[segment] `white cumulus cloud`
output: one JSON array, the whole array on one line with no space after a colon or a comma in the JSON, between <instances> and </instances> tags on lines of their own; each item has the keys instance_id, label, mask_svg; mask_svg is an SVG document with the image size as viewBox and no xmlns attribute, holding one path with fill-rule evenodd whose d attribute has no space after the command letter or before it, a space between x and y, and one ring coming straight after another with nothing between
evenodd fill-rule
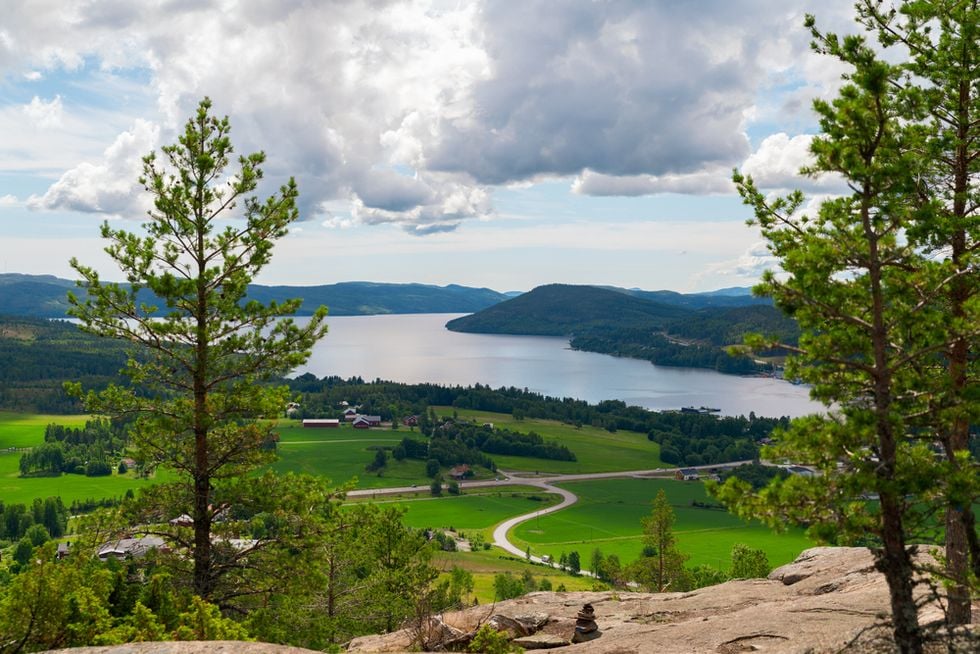
<instances>
[{"instance_id":1,"label":"white cumulus cloud","mask_svg":"<svg viewBox=\"0 0 980 654\"><path fill-rule=\"evenodd\" d=\"M148 200L137 182L141 169L143 156L157 146L159 138L159 127L145 120L137 120L131 129L119 135L105 151L101 160L97 162L84 162L67 171L41 196L32 196L28 201L28 206L34 209L65 209L86 212L96 212L131 218L143 218L148 207Z\"/></svg>"},{"instance_id":2,"label":"white cumulus cloud","mask_svg":"<svg viewBox=\"0 0 980 654\"><path fill-rule=\"evenodd\" d=\"M29 104L23 106L23 112L34 126L40 128L47 128L60 127L63 121L64 110L62 100L60 95L56 95L55 98L47 102L35 95Z\"/></svg>"}]
</instances>

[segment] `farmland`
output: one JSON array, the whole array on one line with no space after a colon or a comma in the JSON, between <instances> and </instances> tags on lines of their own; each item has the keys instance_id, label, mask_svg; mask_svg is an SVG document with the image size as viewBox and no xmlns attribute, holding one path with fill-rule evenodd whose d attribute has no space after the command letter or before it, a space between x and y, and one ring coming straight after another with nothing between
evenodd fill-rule
<instances>
[{"instance_id":1,"label":"farmland","mask_svg":"<svg viewBox=\"0 0 980 654\"><path fill-rule=\"evenodd\" d=\"M810 543L798 532L776 536L763 526L746 524L721 509L693 508L692 501L711 502L700 483L629 479L567 483L567 488L579 495L579 502L572 507L521 525L511 532L511 540L521 548L529 545L534 553L557 555L577 549L585 562L595 547L626 562L636 558L642 549L640 520L649 513L650 501L660 487L665 489L677 515L676 531L680 549L690 555L689 566L704 563L726 568L732 544L740 542L765 550L774 564L790 560ZM429 497L423 460L390 460L380 474L366 471L375 447L392 447L405 436L419 434L405 429L354 430L348 424L336 429L305 429L296 421L286 420L279 422L279 459L272 467L278 471L302 472L327 478L332 484L367 490L418 485L418 494L404 497L380 496L374 501L396 503L406 507L405 524L416 527L450 528L479 535L489 542L493 526L507 518L553 505L555 497L535 488L508 487L465 491L462 496ZM577 427L554 421L532 419L516 420L506 414L458 410L458 418L490 423L519 432L532 432L567 444L580 460L568 462L521 457L493 456L502 469L555 474L663 467L657 456L657 446L642 434L624 431L611 432L587 426ZM0 497L9 502L29 502L35 497L60 495L67 504L76 499L115 497L155 482L117 474L106 477L86 477L79 475L21 478L18 469L19 451L0 452ZM52 421L72 426L84 423L85 416L55 416L0 413L0 449L29 447L42 441L44 426ZM452 408L442 408L439 415L452 415ZM477 580L485 589L491 581Z\"/></svg>"},{"instance_id":2,"label":"farmland","mask_svg":"<svg viewBox=\"0 0 980 654\"><path fill-rule=\"evenodd\" d=\"M434 407L438 415L452 415L454 411L459 418L480 423L493 423L495 427L501 427L520 433L536 432L546 440L556 440L565 445L576 455L577 461L560 461L521 457L493 455L494 460L500 469L560 474L571 474L627 470L650 469L669 466L660 461L658 444L649 440L645 434L623 430L612 432L586 425L579 427L552 420L526 418L520 421L508 414L444 407Z\"/></svg>"},{"instance_id":3,"label":"farmland","mask_svg":"<svg viewBox=\"0 0 980 654\"><path fill-rule=\"evenodd\" d=\"M605 554L617 554L624 563L637 558L642 550L641 519L649 515L652 499L660 489L664 489L677 517L674 527L679 549L690 557L688 565L708 564L718 568L727 568L730 563L729 552L736 542L766 551L772 564L777 565L790 561L803 549L812 545L799 530L776 535L764 525L746 523L724 510L694 507L691 502L713 502L700 483L650 479L624 479L574 482L561 485L579 496L579 502L566 509L520 525L511 532L511 541L521 547L530 546L534 555L550 554L555 558L563 552L578 551L585 561L596 546Z\"/></svg>"},{"instance_id":4,"label":"farmland","mask_svg":"<svg viewBox=\"0 0 980 654\"><path fill-rule=\"evenodd\" d=\"M129 489L136 490L153 482L152 480L138 479L131 473L123 476L116 474L103 477L87 477L82 475L66 474L55 477L20 477L19 462L22 452L16 448L30 447L43 442L45 426L53 422L69 426L82 426L88 417L83 415L47 415L0 412L0 499L9 503L29 503L36 497L60 496L65 503L70 505L73 500L96 499L121 496Z\"/></svg>"}]
</instances>

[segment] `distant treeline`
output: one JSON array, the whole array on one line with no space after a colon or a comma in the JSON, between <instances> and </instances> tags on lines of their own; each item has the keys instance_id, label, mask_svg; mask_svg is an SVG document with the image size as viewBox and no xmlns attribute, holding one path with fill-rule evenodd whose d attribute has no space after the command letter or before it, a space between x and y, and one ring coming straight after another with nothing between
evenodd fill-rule
<instances>
[{"instance_id":1,"label":"distant treeline","mask_svg":"<svg viewBox=\"0 0 980 654\"><path fill-rule=\"evenodd\" d=\"M756 416L720 417L702 414L651 411L613 399L595 404L569 398L553 398L515 388L492 389L479 384L471 387L448 387L431 384L404 384L381 381L366 383L360 378L345 380L338 377L317 378L309 373L288 381L292 389L303 394L301 411L305 417L335 417L340 415L342 401L359 406L362 413L377 414L386 420L394 420L411 415L419 416L419 431L427 435L432 434L429 406L446 406L509 414L517 418L525 417L557 420L576 426L588 425L612 431L627 430L643 433L661 445L661 457L665 462L681 465L699 465L757 458L761 439L770 435L774 428L788 425L789 419ZM478 434L485 433L487 439L481 448L483 452L491 453L486 444L490 437L500 432L469 425L472 434L462 437L476 443ZM533 442L523 443L511 439L500 447L509 448L534 447Z\"/></svg>"},{"instance_id":2,"label":"distant treeline","mask_svg":"<svg viewBox=\"0 0 980 654\"><path fill-rule=\"evenodd\" d=\"M706 368L729 374L752 374L772 371L772 365L759 363L747 356L731 356L723 347L694 343L685 344L669 338L662 333L640 328L621 328L609 326L592 328L571 338L570 345L575 349L644 360L663 366Z\"/></svg>"},{"instance_id":3,"label":"distant treeline","mask_svg":"<svg viewBox=\"0 0 980 654\"><path fill-rule=\"evenodd\" d=\"M481 465L491 470L496 470L496 466L488 454L512 455L564 461L577 461L575 454L564 445L554 441L545 441L538 433L523 434L486 425L479 425L446 417L439 419L431 409L428 414L424 413L419 417L418 428L422 434L430 437L428 442L406 437L392 451L393 457L398 460L406 458L438 461L441 466L451 466L462 464Z\"/></svg>"},{"instance_id":4,"label":"distant treeline","mask_svg":"<svg viewBox=\"0 0 980 654\"><path fill-rule=\"evenodd\" d=\"M4 363L0 368L0 408L19 411L50 413L77 413L81 411L81 403L65 394L63 384L67 381L80 381L86 389L101 389L111 382L122 383L119 372L126 362L126 348L120 342L96 337L81 331L76 325L63 321L23 318L0 317L0 358Z\"/></svg>"}]
</instances>

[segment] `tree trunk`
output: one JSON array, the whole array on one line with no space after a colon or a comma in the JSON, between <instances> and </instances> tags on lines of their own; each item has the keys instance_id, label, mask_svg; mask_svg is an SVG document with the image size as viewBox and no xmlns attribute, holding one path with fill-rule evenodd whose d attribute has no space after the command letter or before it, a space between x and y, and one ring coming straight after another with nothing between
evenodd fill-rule
<instances>
[{"instance_id":1,"label":"tree trunk","mask_svg":"<svg viewBox=\"0 0 980 654\"><path fill-rule=\"evenodd\" d=\"M882 508L883 548L878 556L877 567L884 575L888 584L893 626L893 634L898 652L902 654L920 654L923 650L921 633L919 628L917 611L912 590L912 562L905 548L900 505L901 500L890 493L879 495Z\"/></svg>"}]
</instances>

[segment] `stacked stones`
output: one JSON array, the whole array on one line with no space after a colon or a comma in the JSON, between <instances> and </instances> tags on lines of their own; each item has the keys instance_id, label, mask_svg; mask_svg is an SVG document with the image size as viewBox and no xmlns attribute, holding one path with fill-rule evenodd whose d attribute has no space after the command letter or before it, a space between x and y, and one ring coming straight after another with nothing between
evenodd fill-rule
<instances>
[{"instance_id":1,"label":"stacked stones","mask_svg":"<svg viewBox=\"0 0 980 654\"><path fill-rule=\"evenodd\" d=\"M601 634L595 621L594 607L590 604L585 604L582 610L578 612L576 621L575 630L572 640L573 643L577 643L586 642L598 638Z\"/></svg>"}]
</instances>

